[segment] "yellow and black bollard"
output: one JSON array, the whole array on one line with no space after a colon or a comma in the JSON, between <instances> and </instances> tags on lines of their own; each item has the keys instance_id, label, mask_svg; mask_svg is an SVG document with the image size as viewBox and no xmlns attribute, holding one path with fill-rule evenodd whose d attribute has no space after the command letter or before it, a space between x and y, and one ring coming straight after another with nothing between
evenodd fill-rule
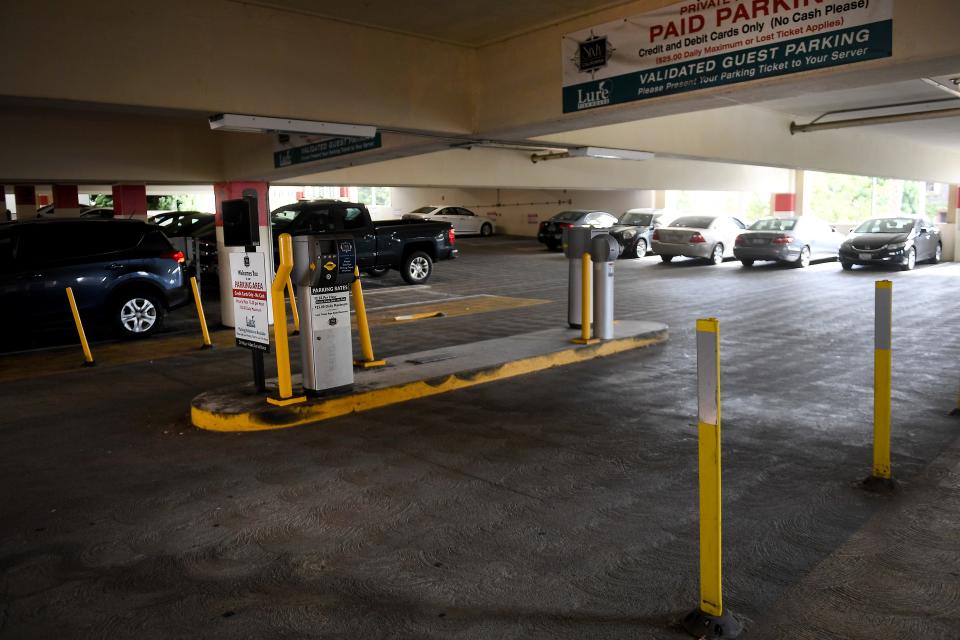
<instances>
[{"instance_id":1,"label":"yellow and black bollard","mask_svg":"<svg viewBox=\"0 0 960 640\"><path fill-rule=\"evenodd\" d=\"M724 608L722 598L721 440L721 416L719 350L719 321L714 318L696 320L696 331L698 394L698 460L700 523L700 605L683 620L683 628L696 638L736 638L742 631L742 624L730 611Z\"/></svg>"},{"instance_id":2,"label":"yellow and black bollard","mask_svg":"<svg viewBox=\"0 0 960 640\"><path fill-rule=\"evenodd\" d=\"M279 236L280 263L271 287L275 337L278 378L278 397L267 397L267 402L277 406L285 406L298 403L305 402L305 396L293 396L289 349L284 292L289 280L293 265L292 237L285 233Z\"/></svg>"},{"instance_id":3,"label":"yellow and black bollard","mask_svg":"<svg viewBox=\"0 0 960 640\"><path fill-rule=\"evenodd\" d=\"M357 324L363 359L354 359L354 367L372 368L386 365L386 360L376 360L373 349L360 279L359 270L356 266L354 272L355 279L351 286L351 291L356 309Z\"/></svg>"},{"instance_id":4,"label":"yellow and black bollard","mask_svg":"<svg viewBox=\"0 0 960 640\"><path fill-rule=\"evenodd\" d=\"M875 283L875 333L873 461L871 475L863 481L863 488L873 491L884 493L895 490L896 486L891 473L891 434L892 358L892 282L888 280L880 280Z\"/></svg>"},{"instance_id":5,"label":"yellow and black bollard","mask_svg":"<svg viewBox=\"0 0 960 640\"><path fill-rule=\"evenodd\" d=\"M573 340L574 343L587 345L599 342L596 338L591 338L592 309L591 255L585 252L582 256L581 274L581 337Z\"/></svg>"},{"instance_id":6,"label":"yellow and black bollard","mask_svg":"<svg viewBox=\"0 0 960 640\"><path fill-rule=\"evenodd\" d=\"M203 341L200 349L209 349L213 348L208 329L202 304L199 288L195 277L191 276L190 281L198 316L199 321L201 328Z\"/></svg>"},{"instance_id":7,"label":"yellow and black bollard","mask_svg":"<svg viewBox=\"0 0 960 640\"><path fill-rule=\"evenodd\" d=\"M85 359L82 366L88 367L96 365L87 340L73 292L71 287L66 287L66 293L83 351Z\"/></svg>"}]
</instances>

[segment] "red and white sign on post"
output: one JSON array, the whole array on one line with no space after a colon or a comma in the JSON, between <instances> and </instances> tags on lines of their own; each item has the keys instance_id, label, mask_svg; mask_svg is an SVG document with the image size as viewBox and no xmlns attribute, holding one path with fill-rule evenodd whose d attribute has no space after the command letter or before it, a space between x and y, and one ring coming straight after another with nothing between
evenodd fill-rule
<instances>
[{"instance_id":1,"label":"red and white sign on post","mask_svg":"<svg viewBox=\"0 0 960 640\"><path fill-rule=\"evenodd\" d=\"M230 262L236 345L269 353L270 342L269 331L269 316L267 300L267 275L265 254L256 252L230 253Z\"/></svg>"}]
</instances>

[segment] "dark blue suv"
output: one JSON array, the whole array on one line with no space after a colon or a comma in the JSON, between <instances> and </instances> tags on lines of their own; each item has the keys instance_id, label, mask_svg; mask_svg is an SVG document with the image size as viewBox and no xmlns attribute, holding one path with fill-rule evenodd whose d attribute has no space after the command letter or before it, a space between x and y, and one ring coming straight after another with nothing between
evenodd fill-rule
<instances>
[{"instance_id":1,"label":"dark blue suv","mask_svg":"<svg viewBox=\"0 0 960 640\"><path fill-rule=\"evenodd\" d=\"M107 326L126 337L145 337L159 331L165 312L187 303L191 297L183 273L184 253L175 250L159 228L141 221L125 220L48 220L0 223L0 325L7 340L18 332L72 324L65 288L72 287L83 322L93 328Z\"/></svg>"}]
</instances>

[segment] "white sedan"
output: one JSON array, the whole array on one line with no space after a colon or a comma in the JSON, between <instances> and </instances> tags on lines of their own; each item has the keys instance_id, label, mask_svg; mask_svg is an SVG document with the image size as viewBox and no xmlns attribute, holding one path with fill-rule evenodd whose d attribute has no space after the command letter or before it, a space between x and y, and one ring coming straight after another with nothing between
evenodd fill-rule
<instances>
[{"instance_id":1,"label":"white sedan","mask_svg":"<svg viewBox=\"0 0 960 640\"><path fill-rule=\"evenodd\" d=\"M490 221L463 207L447 206L424 206L404 215L403 219L440 221L452 224L457 235L464 235L477 234L483 236L488 236L494 234L494 224Z\"/></svg>"}]
</instances>

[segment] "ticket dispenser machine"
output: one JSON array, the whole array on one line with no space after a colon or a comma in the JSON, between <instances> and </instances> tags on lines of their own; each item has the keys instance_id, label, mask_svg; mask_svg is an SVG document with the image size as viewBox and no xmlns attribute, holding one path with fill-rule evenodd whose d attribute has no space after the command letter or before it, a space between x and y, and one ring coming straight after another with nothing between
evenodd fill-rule
<instances>
[{"instance_id":1,"label":"ticket dispenser machine","mask_svg":"<svg viewBox=\"0 0 960 640\"><path fill-rule=\"evenodd\" d=\"M562 242L565 255L568 259L568 325L572 328L581 329L582 307L582 267L581 262L583 254L591 252L591 243L594 237L609 235L609 229L586 227L569 227L563 229Z\"/></svg>"},{"instance_id":2,"label":"ticket dispenser machine","mask_svg":"<svg viewBox=\"0 0 960 640\"><path fill-rule=\"evenodd\" d=\"M603 340L614 339L614 265L621 252L620 242L608 233L594 237L591 243L591 257L593 264L593 337Z\"/></svg>"},{"instance_id":3,"label":"ticket dispenser machine","mask_svg":"<svg viewBox=\"0 0 960 640\"><path fill-rule=\"evenodd\" d=\"M351 390L354 381L350 307L350 288L355 278L356 255L355 242L351 235L324 234L294 237L294 268L293 279L297 287L297 302L301 323L301 357L304 394L315 396L329 395Z\"/></svg>"}]
</instances>

